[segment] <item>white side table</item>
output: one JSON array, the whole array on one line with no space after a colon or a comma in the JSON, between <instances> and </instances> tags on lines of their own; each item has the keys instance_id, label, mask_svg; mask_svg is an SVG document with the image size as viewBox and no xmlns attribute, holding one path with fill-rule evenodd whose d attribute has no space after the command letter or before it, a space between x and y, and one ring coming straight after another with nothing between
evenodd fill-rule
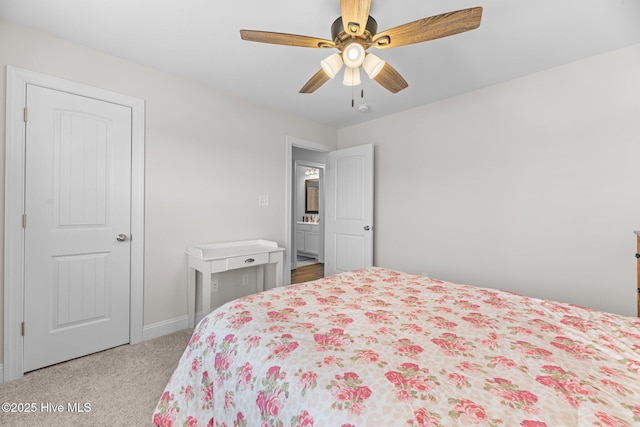
<instances>
[{"instance_id":1,"label":"white side table","mask_svg":"<svg viewBox=\"0 0 640 427\"><path fill-rule=\"evenodd\" d=\"M229 242L190 246L186 252L188 256L188 287L187 291L188 305L188 322L190 328L194 327L195 321L196 303L195 299L197 270L202 273L203 293L201 310L206 315L211 311L211 274L242 268L257 266L257 281L259 291L264 291L264 264L276 264L276 286L283 286L283 253L285 249L278 246L276 242L264 240L249 240L244 241Z\"/></svg>"}]
</instances>

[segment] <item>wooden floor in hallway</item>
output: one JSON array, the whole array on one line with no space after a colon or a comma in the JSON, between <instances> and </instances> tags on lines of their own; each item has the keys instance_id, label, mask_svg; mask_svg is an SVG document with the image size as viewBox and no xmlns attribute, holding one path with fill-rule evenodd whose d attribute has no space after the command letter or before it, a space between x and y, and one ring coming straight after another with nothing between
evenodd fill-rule
<instances>
[{"instance_id":1,"label":"wooden floor in hallway","mask_svg":"<svg viewBox=\"0 0 640 427\"><path fill-rule=\"evenodd\" d=\"M324 277L324 264L319 263L309 265L297 267L296 269L291 271L291 282L292 284L315 280L319 279Z\"/></svg>"}]
</instances>

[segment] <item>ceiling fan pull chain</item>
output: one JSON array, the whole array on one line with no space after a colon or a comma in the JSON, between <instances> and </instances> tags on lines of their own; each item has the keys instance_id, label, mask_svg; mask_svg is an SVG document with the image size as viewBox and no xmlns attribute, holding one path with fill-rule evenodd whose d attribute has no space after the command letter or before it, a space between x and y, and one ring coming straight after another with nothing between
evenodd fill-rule
<instances>
[{"instance_id":1,"label":"ceiling fan pull chain","mask_svg":"<svg viewBox=\"0 0 640 427\"><path fill-rule=\"evenodd\" d=\"M354 96L354 86L351 86L352 92L352 100L351 105L353 109L355 105Z\"/></svg>"}]
</instances>

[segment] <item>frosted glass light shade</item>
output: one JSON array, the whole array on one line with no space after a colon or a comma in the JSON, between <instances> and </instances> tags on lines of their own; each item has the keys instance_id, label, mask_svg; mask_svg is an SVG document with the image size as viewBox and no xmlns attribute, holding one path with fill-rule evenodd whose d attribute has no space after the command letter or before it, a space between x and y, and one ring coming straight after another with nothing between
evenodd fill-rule
<instances>
[{"instance_id":1,"label":"frosted glass light shade","mask_svg":"<svg viewBox=\"0 0 640 427\"><path fill-rule=\"evenodd\" d=\"M365 71L368 75L372 79L376 77L384 67L386 63L385 61L373 54L367 54L362 65Z\"/></svg>"},{"instance_id":2,"label":"frosted glass light shade","mask_svg":"<svg viewBox=\"0 0 640 427\"><path fill-rule=\"evenodd\" d=\"M343 66L343 62L341 57L339 53L334 53L325 59L321 61L321 66L327 75L332 79L336 76L342 67Z\"/></svg>"},{"instance_id":3,"label":"frosted glass light shade","mask_svg":"<svg viewBox=\"0 0 640 427\"><path fill-rule=\"evenodd\" d=\"M343 84L347 86L356 86L361 84L360 71L359 67L354 68L350 67L346 67L344 73Z\"/></svg>"},{"instance_id":4,"label":"frosted glass light shade","mask_svg":"<svg viewBox=\"0 0 640 427\"><path fill-rule=\"evenodd\" d=\"M352 42L344 48L342 56L344 63L347 67L355 68L361 66L365 58L365 51L362 45L356 42Z\"/></svg>"}]
</instances>

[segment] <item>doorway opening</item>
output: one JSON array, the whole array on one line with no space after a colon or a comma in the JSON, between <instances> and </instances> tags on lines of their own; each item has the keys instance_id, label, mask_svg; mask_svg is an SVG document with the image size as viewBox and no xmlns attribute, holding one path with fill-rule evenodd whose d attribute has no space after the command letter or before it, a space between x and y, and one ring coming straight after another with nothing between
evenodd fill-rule
<instances>
[{"instance_id":1,"label":"doorway opening","mask_svg":"<svg viewBox=\"0 0 640 427\"><path fill-rule=\"evenodd\" d=\"M292 256L292 277L291 284L324 278L324 225L322 221L324 214L324 154L314 152L308 153L299 148L294 148L294 174L293 183L292 214L295 221L292 246L296 252ZM298 159L311 156L322 162L311 162Z\"/></svg>"},{"instance_id":2,"label":"doorway opening","mask_svg":"<svg viewBox=\"0 0 640 427\"><path fill-rule=\"evenodd\" d=\"M292 137L287 137L286 146L286 185L285 194L286 208L285 238L286 242L284 285L318 279L324 277L324 224L322 220L324 213L324 179L325 155L337 148Z\"/></svg>"}]
</instances>

